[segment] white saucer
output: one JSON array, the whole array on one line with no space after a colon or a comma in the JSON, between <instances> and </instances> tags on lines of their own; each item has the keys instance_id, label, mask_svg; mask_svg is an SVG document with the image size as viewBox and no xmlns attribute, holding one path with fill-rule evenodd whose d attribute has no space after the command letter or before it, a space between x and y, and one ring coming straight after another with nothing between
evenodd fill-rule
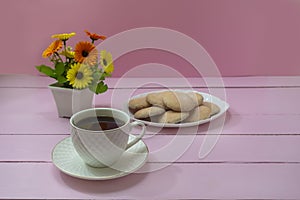
<instances>
[{"instance_id":1,"label":"white saucer","mask_svg":"<svg viewBox=\"0 0 300 200\"><path fill-rule=\"evenodd\" d=\"M144 165L147 159L149 151L145 143L141 140L136 144L123 153L122 157L114 164L110 167L100 168L94 168L87 165L82 160L77 153L72 144L71 137L67 137L61 141L56 145L52 151L52 162L58 169L64 173L77 178L89 180L105 180L118 178L129 174L134 172L140 168ZM133 140L136 136L130 135L129 140Z\"/></svg>"}]
</instances>

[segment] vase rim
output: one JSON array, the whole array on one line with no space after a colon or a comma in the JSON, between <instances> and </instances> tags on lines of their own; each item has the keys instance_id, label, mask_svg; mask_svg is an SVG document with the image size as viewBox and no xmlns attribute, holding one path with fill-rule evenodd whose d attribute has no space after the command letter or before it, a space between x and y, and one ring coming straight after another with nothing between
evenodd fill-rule
<instances>
[{"instance_id":1,"label":"vase rim","mask_svg":"<svg viewBox=\"0 0 300 200\"><path fill-rule=\"evenodd\" d=\"M54 85L58 83L53 83L49 85L48 84L48 88L55 88L65 90L65 89L72 90L74 89L72 88L70 88Z\"/></svg>"}]
</instances>

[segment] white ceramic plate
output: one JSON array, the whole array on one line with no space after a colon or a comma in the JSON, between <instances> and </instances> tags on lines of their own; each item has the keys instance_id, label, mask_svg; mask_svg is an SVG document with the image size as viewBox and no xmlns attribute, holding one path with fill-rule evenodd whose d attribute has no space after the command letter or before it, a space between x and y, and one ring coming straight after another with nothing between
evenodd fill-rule
<instances>
[{"instance_id":1,"label":"white ceramic plate","mask_svg":"<svg viewBox=\"0 0 300 200\"><path fill-rule=\"evenodd\" d=\"M134 172L140 168L144 165L147 159L149 151L145 143L141 140L136 144L123 153L122 157L114 164L110 167L100 168L96 168L86 165L77 153L72 144L71 137L67 137L58 143L54 148L52 152L52 162L58 169L64 173L77 178L89 180L105 180L118 178L129 174ZM129 140L136 138L131 134Z\"/></svg>"},{"instance_id":2,"label":"white ceramic plate","mask_svg":"<svg viewBox=\"0 0 300 200\"><path fill-rule=\"evenodd\" d=\"M129 111L128 107L128 103L127 102L126 108L127 114L128 112L130 116L133 120L142 122L148 125L158 127L172 127L176 128L181 127L188 127L195 126L209 122L219 117L225 113L228 109L229 108L229 104L226 102L220 99L219 98L209 94L201 92L189 90L182 90L176 89L178 90L173 90L171 91L186 92L193 92L198 93L202 95L204 99L204 101L213 103L219 106L220 108L220 112L207 119L203 120L195 121L197 122L183 123L172 124L166 123L159 123L147 121L146 120L136 119L133 114ZM166 90L161 90L159 91L155 91L147 93L140 94L132 97L131 99L132 99L145 96L151 93L155 93L164 91L168 91Z\"/></svg>"}]
</instances>

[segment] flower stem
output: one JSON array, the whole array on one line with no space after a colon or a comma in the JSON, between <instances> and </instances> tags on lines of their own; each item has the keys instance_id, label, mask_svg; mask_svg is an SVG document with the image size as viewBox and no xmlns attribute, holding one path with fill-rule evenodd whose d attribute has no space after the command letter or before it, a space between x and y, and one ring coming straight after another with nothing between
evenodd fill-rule
<instances>
[{"instance_id":1,"label":"flower stem","mask_svg":"<svg viewBox=\"0 0 300 200\"><path fill-rule=\"evenodd\" d=\"M66 40L63 40L64 47L65 55L67 53L66 42ZM65 56L65 59L67 63L67 56Z\"/></svg>"},{"instance_id":2,"label":"flower stem","mask_svg":"<svg viewBox=\"0 0 300 200\"><path fill-rule=\"evenodd\" d=\"M55 53L55 54L62 63L63 63L63 61L59 54L56 52Z\"/></svg>"}]
</instances>

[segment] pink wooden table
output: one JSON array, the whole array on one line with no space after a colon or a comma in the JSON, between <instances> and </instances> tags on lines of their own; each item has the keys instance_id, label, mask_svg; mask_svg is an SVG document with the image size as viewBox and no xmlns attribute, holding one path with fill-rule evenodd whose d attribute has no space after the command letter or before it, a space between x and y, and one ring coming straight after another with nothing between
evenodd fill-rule
<instances>
[{"instance_id":1,"label":"pink wooden table","mask_svg":"<svg viewBox=\"0 0 300 200\"><path fill-rule=\"evenodd\" d=\"M192 133L188 130L178 135L176 129L159 129L148 127L147 135L144 140L150 151L148 162L142 169L170 165L162 169L148 173L136 173L118 179L106 181L87 181L71 177L60 172L51 162L51 151L55 144L69 135L69 125L68 119L58 118L54 102L50 91L46 86L53 81L44 77L37 77L21 75L0 75L0 123L0 199L39 199L43 198L52 199L300 199L300 108L299 104L300 94L300 77L264 77L224 78L225 89L227 97L226 101L230 104L221 136L212 152L205 159L199 159L198 154L209 124L199 126L198 130ZM173 88L182 88L182 84L176 79L148 79L128 78L123 84L118 84L118 79L109 79L110 90L106 93L96 97L96 106L113 106L121 109L128 94L135 94L162 89L158 84L143 84L149 81ZM183 142L190 140L193 136L193 143L184 151L182 156L174 162L166 157L161 157L156 153L171 142L175 137ZM189 81L196 91L208 92L203 81L190 77ZM117 94L119 100L112 103L111 98ZM213 88L223 90L224 86L216 84Z\"/></svg>"}]
</instances>

